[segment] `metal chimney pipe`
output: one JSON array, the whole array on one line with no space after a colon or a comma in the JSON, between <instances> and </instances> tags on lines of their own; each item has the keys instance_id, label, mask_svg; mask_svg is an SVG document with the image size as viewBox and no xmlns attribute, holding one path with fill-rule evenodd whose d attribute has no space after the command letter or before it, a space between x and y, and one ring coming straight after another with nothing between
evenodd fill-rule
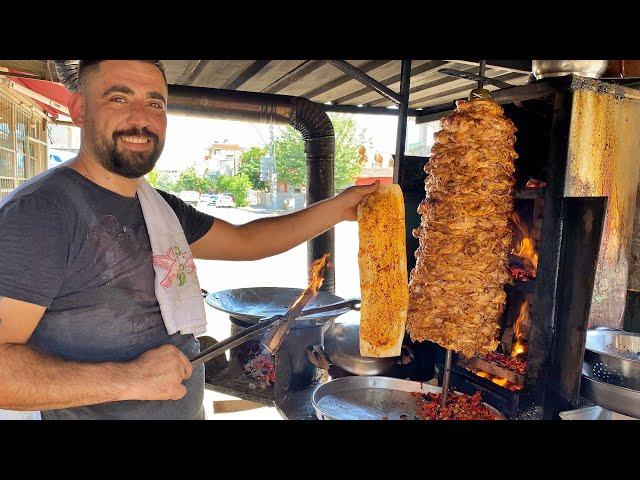
<instances>
[{"instance_id":1,"label":"metal chimney pipe","mask_svg":"<svg viewBox=\"0 0 640 480\"><path fill-rule=\"evenodd\" d=\"M335 137L332 123L322 106L301 97L288 96L177 85L169 85L168 109L169 113L239 121L286 125L290 125L301 133L305 144L305 152L307 159L307 205L332 197L334 193L334 165ZM307 258L309 267L317 259L326 253L330 253L334 262L335 244L334 228L307 242ZM328 269L321 290L333 293L335 289L335 269Z\"/></svg>"}]
</instances>

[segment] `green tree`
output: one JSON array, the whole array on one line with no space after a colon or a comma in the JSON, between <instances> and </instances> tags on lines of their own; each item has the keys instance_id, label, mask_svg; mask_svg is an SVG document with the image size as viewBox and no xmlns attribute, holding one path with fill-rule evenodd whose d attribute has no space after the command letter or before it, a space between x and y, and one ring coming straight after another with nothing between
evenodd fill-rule
<instances>
[{"instance_id":1,"label":"green tree","mask_svg":"<svg viewBox=\"0 0 640 480\"><path fill-rule=\"evenodd\" d=\"M252 186L252 184L248 176L243 173L240 173L234 176L230 176L222 175L216 178L215 183L215 188L218 192L231 194L237 206L247 206L247 195Z\"/></svg>"},{"instance_id":2,"label":"green tree","mask_svg":"<svg viewBox=\"0 0 640 480\"><path fill-rule=\"evenodd\" d=\"M253 189L261 191L265 191L269 189L269 182L260 180L260 162L267 152L267 147L251 147L250 149L242 153L240 160L240 164L239 173L245 174L248 177L252 184Z\"/></svg>"},{"instance_id":3,"label":"green tree","mask_svg":"<svg viewBox=\"0 0 640 480\"><path fill-rule=\"evenodd\" d=\"M158 188L158 172L155 168L145 176L147 180L150 185L156 188Z\"/></svg>"},{"instance_id":4,"label":"green tree","mask_svg":"<svg viewBox=\"0 0 640 480\"><path fill-rule=\"evenodd\" d=\"M168 192L175 191L176 187L172 181L169 173L165 172L161 172L154 168L151 172L148 173L146 177L149 184L158 189Z\"/></svg>"},{"instance_id":5,"label":"green tree","mask_svg":"<svg viewBox=\"0 0 640 480\"><path fill-rule=\"evenodd\" d=\"M193 165L180 173L179 177L174 187L176 191L189 190L197 191L202 194L214 190L214 183L211 178L197 175L197 174Z\"/></svg>"},{"instance_id":6,"label":"green tree","mask_svg":"<svg viewBox=\"0 0 640 480\"><path fill-rule=\"evenodd\" d=\"M274 141L274 151L277 177L279 181L284 181L293 186L301 186L306 185L306 156L304 150L304 142L300 133L291 127L287 127L278 138Z\"/></svg>"},{"instance_id":7,"label":"green tree","mask_svg":"<svg viewBox=\"0 0 640 480\"><path fill-rule=\"evenodd\" d=\"M342 114L330 114L335 133L335 189L342 189L352 184L362 168L358 162L358 147L366 143L364 130L359 130L352 115ZM276 172L279 180L285 181L291 185L296 186L306 185L306 156L304 150L304 142L300 133L291 127L287 127L275 141Z\"/></svg>"},{"instance_id":8,"label":"green tree","mask_svg":"<svg viewBox=\"0 0 640 480\"><path fill-rule=\"evenodd\" d=\"M172 192L176 191L176 187L174 182L173 182L169 173L165 172L158 172L157 183L156 188L168 192Z\"/></svg>"}]
</instances>

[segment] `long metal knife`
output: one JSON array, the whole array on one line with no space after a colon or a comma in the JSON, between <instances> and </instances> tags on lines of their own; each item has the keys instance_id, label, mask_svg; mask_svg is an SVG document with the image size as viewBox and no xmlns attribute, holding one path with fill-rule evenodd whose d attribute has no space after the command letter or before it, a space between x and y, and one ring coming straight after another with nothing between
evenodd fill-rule
<instances>
[{"instance_id":1,"label":"long metal knife","mask_svg":"<svg viewBox=\"0 0 640 480\"><path fill-rule=\"evenodd\" d=\"M271 354L275 354L280 347L281 344L291 327L293 321L297 318L301 316L302 311L309 301L317 295L317 291L310 288L307 288L303 293L299 300L288 310L280 322L271 329L265 336L262 343Z\"/></svg>"},{"instance_id":2,"label":"long metal knife","mask_svg":"<svg viewBox=\"0 0 640 480\"><path fill-rule=\"evenodd\" d=\"M266 329L287 316L286 315L278 315L260 320L257 324L247 328L208 348L192 358L190 362L194 367L203 363L222 354L227 350L233 348L261 335ZM356 298L319 307L304 309L299 316L307 316L345 308L350 308L355 310L359 310L360 299Z\"/></svg>"}]
</instances>

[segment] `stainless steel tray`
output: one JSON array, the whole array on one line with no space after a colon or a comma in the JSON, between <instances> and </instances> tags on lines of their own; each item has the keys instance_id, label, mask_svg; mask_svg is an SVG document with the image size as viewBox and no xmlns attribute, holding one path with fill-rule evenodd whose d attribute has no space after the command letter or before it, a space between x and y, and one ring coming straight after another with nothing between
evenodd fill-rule
<instances>
[{"instance_id":1,"label":"stainless steel tray","mask_svg":"<svg viewBox=\"0 0 640 480\"><path fill-rule=\"evenodd\" d=\"M575 410L560 412L559 415L562 420L638 420L632 417L631 417L607 410L598 406L594 406Z\"/></svg>"},{"instance_id":2,"label":"stainless steel tray","mask_svg":"<svg viewBox=\"0 0 640 480\"><path fill-rule=\"evenodd\" d=\"M415 418L416 399L412 396L410 392L440 393L442 388L424 383L380 376L349 376L335 379L318 386L312 395L312 403L317 417L322 420L381 420L385 417L391 420L402 420L401 415L406 415L407 419L411 420ZM500 420L505 418L498 410L488 404L484 403Z\"/></svg>"}]
</instances>

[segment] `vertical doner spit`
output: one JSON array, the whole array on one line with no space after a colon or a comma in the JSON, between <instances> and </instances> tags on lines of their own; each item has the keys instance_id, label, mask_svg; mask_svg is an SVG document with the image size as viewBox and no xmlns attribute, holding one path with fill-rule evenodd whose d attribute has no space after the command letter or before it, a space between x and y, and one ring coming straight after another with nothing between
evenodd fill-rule
<instances>
[{"instance_id":1,"label":"vertical doner spit","mask_svg":"<svg viewBox=\"0 0 640 480\"><path fill-rule=\"evenodd\" d=\"M516 153L514 149L516 127L504 114L503 110L482 87L485 66L482 61L478 87L471 92L470 99L457 101L455 111L441 120L441 130L436 134L431 156L425 170L428 175L425 181L426 197L418 208L422 223L412 233L420 241L416 254L416 265L410 276L410 298L407 322L407 329L413 341L432 341L447 349L441 407L446 401L452 350L466 357L493 352L498 346L499 320L506 304L505 285L511 277L507 262L513 236L510 219L514 206L513 191Z\"/></svg>"}]
</instances>

